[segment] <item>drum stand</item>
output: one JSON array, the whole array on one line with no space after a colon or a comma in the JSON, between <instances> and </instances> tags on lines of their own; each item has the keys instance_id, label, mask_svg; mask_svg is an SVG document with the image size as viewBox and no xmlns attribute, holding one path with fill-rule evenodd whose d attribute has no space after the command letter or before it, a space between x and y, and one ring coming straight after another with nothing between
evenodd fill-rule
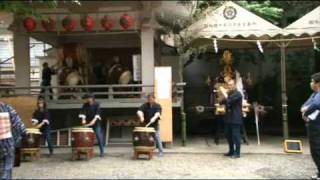
<instances>
[{"instance_id":1,"label":"drum stand","mask_svg":"<svg viewBox=\"0 0 320 180\"><path fill-rule=\"evenodd\" d=\"M148 155L148 158L149 160L152 159L153 153L153 149L139 150L135 149L134 151L134 155L133 159L135 160L139 158L139 155L143 154Z\"/></svg>"},{"instance_id":2,"label":"drum stand","mask_svg":"<svg viewBox=\"0 0 320 180\"><path fill-rule=\"evenodd\" d=\"M27 156L30 156L31 160L36 160L40 159L40 148L25 148L21 149L21 159L24 160L25 160L26 155Z\"/></svg>"},{"instance_id":3,"label":"drum stand","mask_svg":"<svg viewBox=\"0 0 320 180\"><path fill-rule=\"evenodd\" d=\"M72 148L72 160L81 159L81 155L84 155L86 160L88 160L94 156L94 151L92 147L78 147L76 148Z\"/></svg>"}]
</instances>

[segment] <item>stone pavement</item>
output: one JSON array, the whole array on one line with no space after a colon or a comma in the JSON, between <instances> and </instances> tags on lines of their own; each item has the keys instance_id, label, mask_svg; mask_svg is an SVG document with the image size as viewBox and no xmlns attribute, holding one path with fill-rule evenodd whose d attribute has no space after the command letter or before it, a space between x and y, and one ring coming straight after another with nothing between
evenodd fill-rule
<instances>
[{"instance_id":1,"label":"stone pavement","mask_svg":"<svg viewBox=\"0 0 320 180\"><path fill-rule=\"evenodd\" d=\"M166 148L165 151L166 154L180 154L178 153L187 154L211 154L215 153L220 154L227 152L227 142L225 138L222 138L219 145L215 145L213 137L203 137L205 136L199 137L190 137L188 138L186 146L181 146L181 139L175 139L172 148ZM241 149L241 154L256 154L254 153L263 154L287 154L283 150L282 141L282 137L278 136L262 136L260 139L261 144L257 145L256 137L249 137L249 145L242 144ZM115 145L107 146L105 150L107 154L120 153L124 154L133 153L132 144L129 141L128 145L122 146ZM301 140L303 145L303 154L310 154L308 141L306 137L293 137L289 139ZM54 153L67 153L71 152L71 148L70 147L66 148L56 148ZM48 153L47 149L43 147L42 152L44 153ZM95 152L98 152L98 146L95 147Z\"/></svg>"},{"instance_id":2,"label":"stone pavement","mask_svg":"<svg viewBox=\"0 0 320 180\"><path fill-rule=\"evenodd\" d=\"M41 149L44 154L40 161L32 162L23 162L20 167L14 169L14 178L28 178L37 179L41 178L50 179L62 178L93 179L100 179L139 178L180 178L184 179L197 178L227 178L244 179L242 178L267 179L307 179L317 171L311 159L308 147L307 140L303 138L304 154L284 154L281 143L281 137L266 137L261 138L262 143L259 147L251 137L249 145L242 145L242 154L240 159L233 159L222 155L227 149L227 145L224 139L219 146L215 145L212 138L198 137L189 138L188 143L186 147L182 147L179 140L175 142L172 148L166 149L164 157L160 158L156 156L151 160L132 160L132 147L107 147L105 158L96 157L90 160L75 161L71 161L71 148L56 148L54 156L50 158L46 157L46 149ZM95 149L97 153L99 149Z\"/></svg>"}]
</instances>

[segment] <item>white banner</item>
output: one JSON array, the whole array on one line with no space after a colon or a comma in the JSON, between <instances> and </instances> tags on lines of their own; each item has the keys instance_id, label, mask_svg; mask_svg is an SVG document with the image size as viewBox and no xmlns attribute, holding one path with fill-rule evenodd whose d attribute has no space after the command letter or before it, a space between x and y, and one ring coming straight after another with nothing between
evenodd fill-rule
<instances>
[{"instance_id":1,"label":"white banner","mask_svg":"<svg viewBox=\"0 0 320 180\"><path fill-rule=\"evenodd\" d=\"M171 67L156 67L155 70L155 75L157 86L157 93L156 97L160 99L171 99Z\"/></svg>"},{"instance_id":2,"label":"white banner","mask_svg":"<svg viewBox=\"0 0 320 180\"><path fill-rule=\"evenodd\" d=\"M136 81L141 81L141 75L142 77L141 68L141 55L139 54L134 55L132 56L133 60L133 80Z\"/></svg>"}]
</instances>

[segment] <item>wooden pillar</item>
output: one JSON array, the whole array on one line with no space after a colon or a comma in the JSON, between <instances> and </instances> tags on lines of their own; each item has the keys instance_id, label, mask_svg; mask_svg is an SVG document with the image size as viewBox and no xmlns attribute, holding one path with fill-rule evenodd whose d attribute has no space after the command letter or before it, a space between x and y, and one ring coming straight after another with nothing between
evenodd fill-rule
<instances>
[{"instance_id":1,"label":"wooden pillar","mask_svg":"<svg viewBox=\"0 0 320 180\"><path fill-rule=\"evenodd\" d=\"M154 29L150 26L146 25L142 25L141 30L141 56L142 80L142 84L149 85L153 85L154 83ZM143 88L143 92L147 93L152 92L152 89L148 88Z\"/></svg>"}]
</instances>

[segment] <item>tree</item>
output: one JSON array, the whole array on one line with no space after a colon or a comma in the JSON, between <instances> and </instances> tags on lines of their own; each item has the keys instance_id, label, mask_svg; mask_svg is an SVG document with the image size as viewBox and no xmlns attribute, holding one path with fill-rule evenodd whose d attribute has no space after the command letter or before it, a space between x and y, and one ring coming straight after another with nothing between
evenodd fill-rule
<instances>
[{"instance_id":1,"label":"tree","mask_svg":"<svg viewBox=\"0 0 320 180\"><path fill-rule=\"evenodd\" d=\"M250 11L251 11L275 24L278 24L283 12L283 7L274 5L270 0L266 0L264 1L234 1L234 2ZM199 5L196 14L195 12L195 16L201 16L209 11L211 11L215 9L224 3L224 1L210 0L206 0L208 1L199 1Z\"/></svg>"},{"instance_id":2,"label":"tree","mask_svg":"<svg viewBox=\"0 0 320 180\"><path fill-rule=\"evenodd\" d=\"M40 14L35 11L34 10L33 5L42 5L48 8L54 8L58 7L59 3L58 0L38 0L34 1L31 0L27 1L0 1L0 12L6 12L23 15L30 15L41 16L41 14ZM63 1L63 3L69 3L77 5L81 5L80 1L78 0L73 0L69 1Z\"/></svg>"}]
</instances>

